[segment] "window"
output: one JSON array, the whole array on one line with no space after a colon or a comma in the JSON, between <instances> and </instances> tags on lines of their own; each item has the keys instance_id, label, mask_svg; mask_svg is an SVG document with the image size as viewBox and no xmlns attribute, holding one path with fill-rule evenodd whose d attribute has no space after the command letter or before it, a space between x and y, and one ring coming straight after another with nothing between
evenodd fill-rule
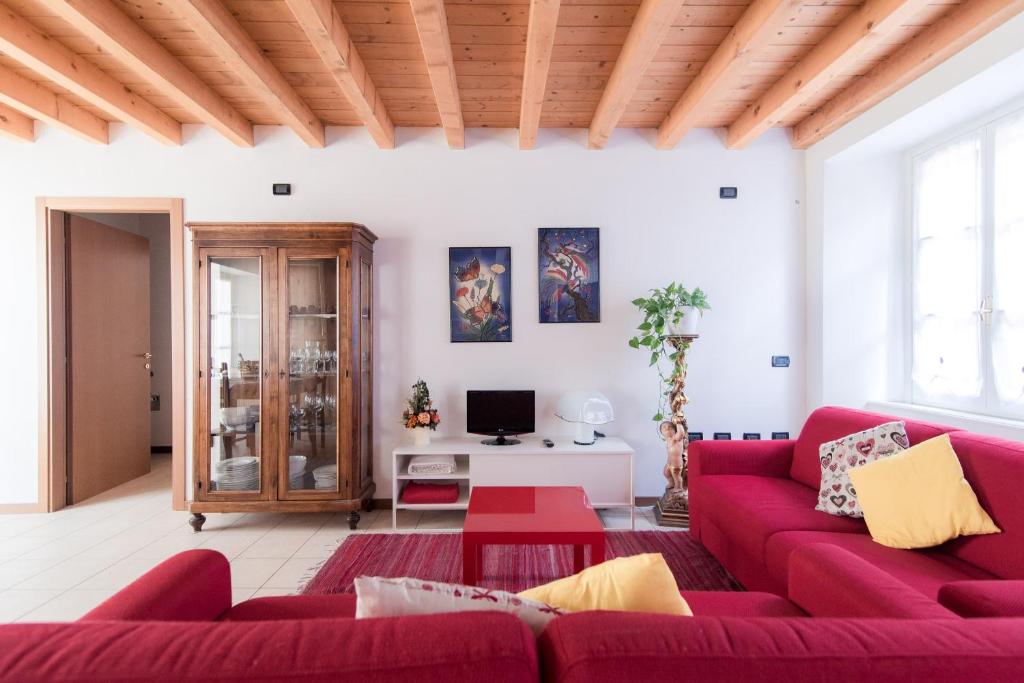
<instances>
[{"instance_id":1,"label":"window","mask_svg":"<svg viewBox=\"0 0 1024 683\"><path fill-rule=\"evenodd\" d=\"M1024 111L1015 112L912 156L911 200L913 236L911 360L911 400L918 403L1004 417L1024 418L1024 170Z\"/></svg>"}]
</instances>

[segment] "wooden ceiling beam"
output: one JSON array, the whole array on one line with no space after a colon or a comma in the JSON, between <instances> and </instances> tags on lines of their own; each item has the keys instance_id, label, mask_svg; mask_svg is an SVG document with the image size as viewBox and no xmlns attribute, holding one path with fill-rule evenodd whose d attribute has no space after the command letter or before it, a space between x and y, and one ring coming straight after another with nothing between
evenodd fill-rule
<instances>
[{"instance_id":1,"label":"wooden ceiling beam","mask_svg":"<svg viewBox=\"0 0 1024 683\"><path fill-rule=\"evenodd\" d=\"M786 118L798 107L823 89L835 78L881 41L900 28L906 20L925 6L929 0L868 0L834 29L799 62L777 81L733 123L729 126L726 136L726 145L730 150L744 147L768 129Z\"/></svg>"},{"instance_id":2,"label":"wooden ceiling beam","mask_svg":"<svg viewBox=\"0 0 1024 683\"><path fill-rule=\"evenodd\" d=\"M657 148L662 149L671 149L693 128L705 110L719 100L723 93L733 86L737 77L756 55L788 21L800 7L800 0L754 0L712 55L660 125L657 138Z\"/></svg>"},{"instance_id":3,"label":"wooden ceiling beam","mask_svg":"<svg viewBox=\"0 0 1024 683\"><path fill-rule=\"evenodd\" d=\"M588 131L588 148L599 149L604 147L633 97L647 68L664 40L683 4L683 0L643 0L630 28L627 37L597 106Z\"/></svg>"},{"instance_id":4,"label":"wooden ceiling beam","mask_svg":"<svg viewBox=\"0 0 1024 683\"><path fill-rule=\"evenodd\" d=\"M410 0L416 27L444 132L450 148L463 149L465 144L465 130L460 99L455 70L444 0Z\"/></svg>"},{"instance_id":5,"label":"wooden ceiling beam","mask_svg":"<svg viewBox=\"0 0 1024 683\"><path fill-rule=\"evenodd\" d=\"M34 122L33 119L1 103L0 104L0 134L11 139L22 142L35 142Z\"/></svg>"},{"instance_id":6,"label":"wooden ceiling beam","mask_svg":"<svg viewBox=\"0 0 1024 683\"><path fill-rule=\"evenodd\" d=\"M1024 10L1024 0L969 0L939 19L865 75L794 127L793 132L793 146L803 149L819 141L864 112Z\"/></svg>"},{"instance_id":7,"label":"wooden ceiling beam","mask_svg":"<svg viewBox=\"0 0 1024 683\"><path fill-rule=\"evenodd\" d=\"M40 84L32 81L5 67L0 66L0 102L9 106L27 115L69 132L90 142L107 145L109 139L107 122L73 103Z\"/></svg>"},{"instance_id":8,"label":"wooden ceiling beam","mask_svg":"<svg viewBox=\"0 0 1024 683\"><path fill-rule=\"evenodd\" d=\"M181 145L181 124L109 76L90 62L44 34L4 5L0 4L0 51L116 118L130 124L165 144Z\"/></svg>"},{"instance_id":9,"label":"wooden ceiling beam","mask_svg":"<svg viewBox=\"0 0 1024 683\"><path fill-rule=\"evenodd\" d=\"M44 5L54 11L103 49L199 119L219 132L234 144L251 148L254 144L252 124L226 102L212 89L110 0L42 0Z\"/></svg>"},{"instance_id":10,"label":"wooden ceiling beam","mask_svg":"<svg viewBox=\"0 0 1024 683\"><path fill-rule=\"evenodd\" d=\"M531 0L528 22L526 50L520 111L519 132L519 149L531 149L535 147L540 118L547 89L547 79L550 66L561 0Z\"/></svg>"},{"instance_id":11,"label":"wooden ceiling beam","mask_svg":"<svg viewBox=\"0 0 1024 683\"><path fill-rule=\"evenodd\" d=\"M248 86L261 93L263 102L310 147L322 149L325 145L325 130L322 122L220 0L169 0L170 6L184 16L190 27Z\"/></svg>"},{"instance_id":12,"label":"wooden ceiling beam","mask_svg":"<svg viewBox=\"0 0 1024 683\"><path fill-rule=\"evenodd\" d=\"M391 149L395 147L395 134L394 127L386 108L332 0L286 0L287 5L360 120L367 128L372 138L380 148Z\"/></svg>"}]
</instances>

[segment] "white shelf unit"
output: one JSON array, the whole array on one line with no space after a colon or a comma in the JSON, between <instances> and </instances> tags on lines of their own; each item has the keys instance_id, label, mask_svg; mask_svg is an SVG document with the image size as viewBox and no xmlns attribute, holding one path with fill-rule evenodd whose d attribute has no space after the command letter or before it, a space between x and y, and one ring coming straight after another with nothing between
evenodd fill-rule
<instances>
[{"instance_id":1,"label":"white shelf unit","mask_svg":"<svg viewBox=\"0 0 1024 683\"><path fill-rule=\"evenodd\" d=\"M575 445L570 437L556 438L554 447L545 447L541 438L525 437L520 444L509 446L490 446L482 444L479 437L436 438L426 446L401 446L393 450L392 473L392 528L398 530L398 510L467 510L472 486L582 486L596 509L628 509L630 517L630 530L635 528L633 465L634 450L621 439L613 437L600 439L592 446ZM460 488L459 498L455 503L428 505L401 503L400 496L402 487L408 480L427 481L458 481ZM438 454L453 455L456 461L456 473L441 475L409 475L408 470L410 459L419 454Z\"/></svg>"}]
</instances>

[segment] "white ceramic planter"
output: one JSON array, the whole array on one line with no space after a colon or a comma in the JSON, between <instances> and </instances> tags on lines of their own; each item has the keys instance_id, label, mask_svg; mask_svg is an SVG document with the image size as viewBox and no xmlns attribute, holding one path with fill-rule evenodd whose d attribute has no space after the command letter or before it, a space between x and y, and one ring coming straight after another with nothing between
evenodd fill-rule
<instances>
[{"instance_id":1,"label":"white ceramic planter","mask_svg":"<svg viewBox=\"0 0 1024 683\"><path fill-rule=\"evenodd\" d=\"M431 441L431 430L428 428L417 427L412 429L414 437L414 445L417 447L423 447L429 445Z\"/></svg>"},{"instance_id":2,"label":"white ceramic planter","mask_svg":"<svg viewBox=\"0 0 1024 683\"><path fill-rule=\"evenodd\" d=\"M678 323L669 322L667 326L667 333L672 336L693 336L697 335L698 325L702 314L700 310L694 307L685 307L683 316Z\"/></svg>"}]
</instances>

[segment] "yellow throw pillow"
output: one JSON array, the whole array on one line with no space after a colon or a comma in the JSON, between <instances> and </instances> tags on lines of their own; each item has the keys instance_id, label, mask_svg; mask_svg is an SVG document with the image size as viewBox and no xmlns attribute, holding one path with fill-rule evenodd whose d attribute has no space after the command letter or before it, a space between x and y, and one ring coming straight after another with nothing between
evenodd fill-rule
<instances>
[{"instance_id":1,"label":"yellow throw pillow","mask_svg":"<svg viewBox=\"0 0 1024 683\"><path fill-rule=\"evenodd\" d=\"M980 505L964 474L946 433L914 446L900 453L848 470L872 538L884 546L905 549L934 547L959 536L1000 533L999 529Z\"/></svg>"},{"instance_id":2,"label":"yellow throw pillow","mask_svg":"<svg viewBox=\"0 0 1024 683\"><path fill-rule=\"evenodd\" d=\"M692 616L691 610L680 594L674 577L661 554L653 553L613 559L586 569L578 574L519 593L519 596L573 612L592 610L627 611L658 613Z\"/></svg>"}]
</instances>

